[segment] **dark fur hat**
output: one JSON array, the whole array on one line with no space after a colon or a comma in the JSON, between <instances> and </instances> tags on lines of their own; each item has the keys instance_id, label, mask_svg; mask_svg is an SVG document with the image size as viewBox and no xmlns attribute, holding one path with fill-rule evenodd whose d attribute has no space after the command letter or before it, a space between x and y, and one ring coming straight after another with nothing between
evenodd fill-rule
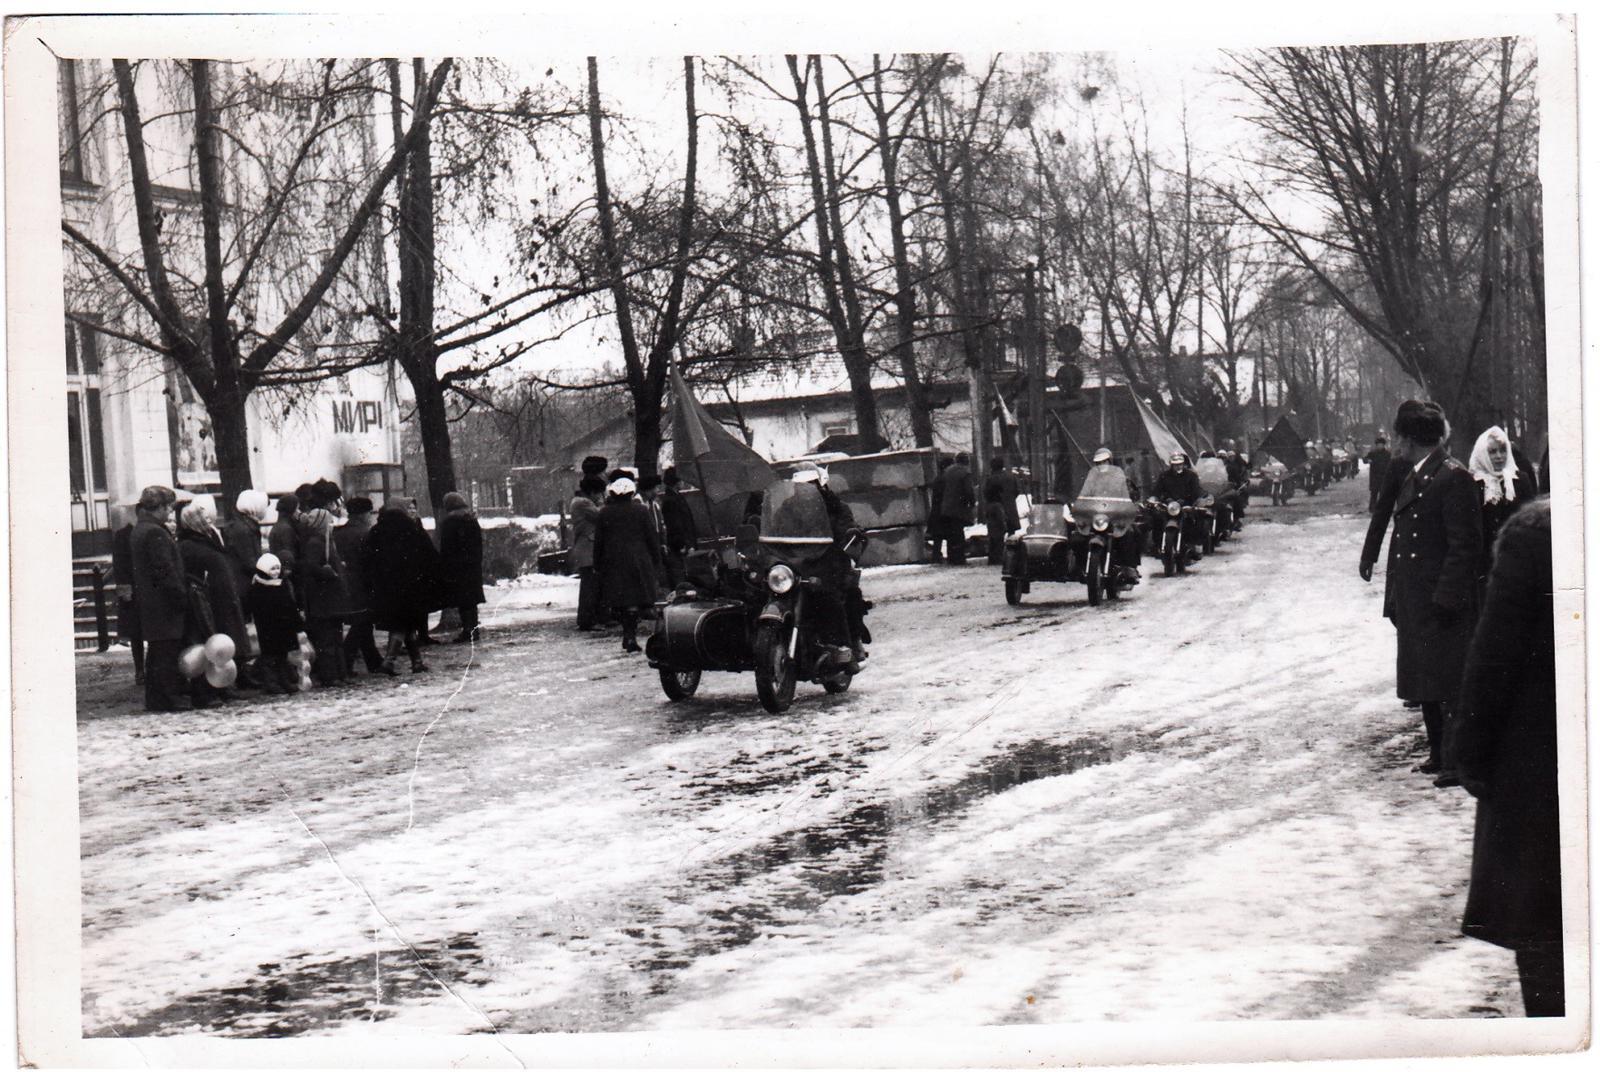
<instances>
[{"instance_id":1,"label":"dark fur hat","mask_svg":"<svg viewBox=\"0 0 1600 1072\"><path fill-rule=\"evenodd\" d=\"M1442 408L1437 403L1414 400L1403 401L1396 414L1393 425L1395 433L1423 445L1437 445L1446 435L1446 419Z\"/></svg>"}]
</instances>

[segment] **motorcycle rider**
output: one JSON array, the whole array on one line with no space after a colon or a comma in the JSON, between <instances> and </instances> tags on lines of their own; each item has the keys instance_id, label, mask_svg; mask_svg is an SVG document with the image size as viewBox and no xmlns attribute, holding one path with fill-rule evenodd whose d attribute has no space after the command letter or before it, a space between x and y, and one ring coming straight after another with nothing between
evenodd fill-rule
<instances>
[{"instance_id":1,"label":"motorcycle rider","mask_svg":"<svg viewBox=\"0 0 1600 1072\"><path fill-rule=\"evenodd\" d=\"M1136 526L1130 525L1122 536L1112 538L1112 558L1130 584L1140 580L1139 568L1142 554L1142 538ZM1108 447L1101 447L1091 456L1095 471L1106 472L1116 467L1112 452ZM1135 503L1139 502L1137 486L1124 470L1123 477L1128 490L1128 498Z\"/></svg>"},{"instance_id":2,"label":"motorcycle rider","mask_svg":"<svg viewBox=\"0 0 1600 1072\"><path fill-rule=\"evenodd\" d=\"M1233 441L1229 440L1226 448L1221 453L1227 469L1228 481L1236 488L1233 529L1238 532L1242 527L1242 520L1249 500L1249 469L1247 464L1234 448Z\"/></svg>"},{"instance_id":3,"label":"motorcycle rider","mask_svg":"<svg viewBox=\"0 0 1600 1072\"><path fill-rule=\"evenodd\" d=\"M1157 478L1152 489L1152 498L1163 504L1175 500L1185 507L1192 507L1204 494L1198 475L1191 466L1187 454L1180 450L1169 454L1169 466ZM1192 514L1184 521L1191 557L1199 558L1199 549L1194 538Z\"/></svg>"},{"instance_id":4,"label":"motorcycle rider","mask_svg":"<svg viewBox=\"0 0 1600 1072\"><path fill-rule=\"evenodd\" d=\"M847 551L857 541L865 542L865 532L856 523L849 507L829 488L826 470L813 463L803 463L790 479L795 483L812 483L817 487L828 514L834 543L808 566L808 574L820 582L820 587L813 589L811 599L816 610L819 636L831 647L834 661L840 665L857 664L867 656L865 644L871 640L863 619L870 606L864 599L854 578L855 562Z\"/></svg>"}]
</instances>

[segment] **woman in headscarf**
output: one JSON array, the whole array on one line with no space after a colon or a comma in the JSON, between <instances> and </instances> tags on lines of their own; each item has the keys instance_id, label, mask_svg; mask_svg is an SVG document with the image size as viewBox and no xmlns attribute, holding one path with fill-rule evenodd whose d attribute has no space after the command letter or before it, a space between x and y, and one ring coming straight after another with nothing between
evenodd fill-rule
<instances>
[{"instance_id":1,"label":"woman in headscarf","mask_svg":"<svg viewBox=\"0 0 1600 1072\"><path fill-rule=\"evenodd\" d=\"M454 640L458 643L474 642L478 637L478 606L485 602L482 585L483 575L482 529L465 497L457 492L449 492L443 499L445 513L439 525L440 542L439 547L441 579L445 605L456 607L460 613L461 631Z\"/></svg>"},{"instance_id":2,"label":"woman in headscarf","mask_svg":"<svg viewBox=\"0 0 1600 1072\"><path fill-rule=\"evenodd\" d=\"M215 524L215 513L207 499L197 499L186 505L179 519L178 550L187 576L203 582L216 631L227 635L234 641L236 666L241 666L249 660L252 654L234 562L225 549L222 537ZM213 689L202 676L193 683L195 706L206 706L226 697L226 690ZM236 684L242 688L251 686L248 679L242 677Z\"/></svg>"},{"instance_id":3,"label":"woman in headscarf","mask_svg":"<svg viewBox=\"0 0 1600 1072\"><path fill-rule=\"evenodd\" d=\"M596 520L594 540L595 563L600 579L600 597L603 605L613 610L623 625L622 647L625 652L638 652L637 629L640 613L653 605L657 596L657 571L662 565L660 547L648 508L636 498L634 481L629 477L615 475L607 489L608 497Z\"/></svg>"},{"instance_id":4,"label":"woman in headscarf","mask_svg":"<svg viewBox=\"0 0 1600 1072\"><path fill-rule=\"evenodd\" d=\"M418 636L419 629L425 630L436 587L438 555L429 536L412 518L408 501L392 496L383 502L376 522L364 542L362 572L368 587L368 602L375 627L388 631L388 647L382 671L392 676L396 674L395 660L402 645L410 656L412 673L428 671L421 657Z\"/></svg>"},{"instance_id":5,"label":"woman in headscarf","mask_svg":"<svg viewBox=\"0 0 1600 1072\"><path fill-rule=\"evenodd\" d=\"M1483 547L1480 571L1480 587L1487 577L1490 569L1495 538L1504 522L1522 505L1534 498L1537 493L1534 477L1519 466L1507 433L1498 425L1489 428L1479 436L1470 455L1468 469L1479 485L1482 501Z\"/></svg>"},{"instance_id":6,"label":"woman in headscarf","mask_svg":"<svg viewBox=\"0 0 1600 1072\"><path fill-rule=\"evenodd\" d=\"M235 563L238 590L243 593L252 580L257 562L263 550L261 525L270 503L265 493L254 489L247 489L239 494L235 503L235 515L219 526L225 548Z\"/></svg>"},{"instance_id":7,"label":"woman in headscarf","mask_svg":"<svg viewBox=\"0 0 1600 1072\"><path fill-rule=\"evenodd\" d=\"M579 577L579 591L577 613L577 628L581 631L593 631L598 623L599 613L599 580L595 570L594 539L597 522L606 485L602 477L590 475L583 477L569 506L572 529L572 541L568 561Z\"/></svg>"},{"instance_id":8,"label":"woman in headscarf","mask_svg":"<svg viewBox=\"0 0 1600 1072\"><path fill-rule=\"evenodd\" d=\"M315 652L312 674L318 684L328 686L341 683L349 676L343 653L342 619L348 602L345 592L343 562L333 538L334 520L324 500L318 497L311 508L302 510L297 519L301 537L301 560L298 567L307 633Z\"/></svg>"}]
</instances>

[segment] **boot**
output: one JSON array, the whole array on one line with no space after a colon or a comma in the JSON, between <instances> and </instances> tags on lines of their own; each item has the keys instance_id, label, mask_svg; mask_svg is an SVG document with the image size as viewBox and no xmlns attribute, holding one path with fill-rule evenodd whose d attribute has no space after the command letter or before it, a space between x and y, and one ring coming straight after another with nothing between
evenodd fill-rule
<instances>
[{"instance_id":1,"label":"boot","mask_svg":"<svg viewBox=\"0 0 1600 1072\"><path fill-rule=\"evenodd\" d=\"M419 658L411 660L411 670L412 674L429 672L429 667Z\"/></svg>"},{"instance_id":2,"label":"boot","mask_svg":"<svg viewBox=\"0 0 1600 1072\"><path fill-rule=\"evenodd\" d=\"M388 656L379 666L378 670L384 674L391 677L398 676L398 671L395 656Z\"/></svg>"}]
</instances>

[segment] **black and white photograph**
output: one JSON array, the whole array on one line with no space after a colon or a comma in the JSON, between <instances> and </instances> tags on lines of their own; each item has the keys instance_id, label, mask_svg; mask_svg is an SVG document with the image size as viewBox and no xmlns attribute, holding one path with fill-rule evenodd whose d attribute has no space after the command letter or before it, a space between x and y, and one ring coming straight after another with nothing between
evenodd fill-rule
<instances>
[{"instance_id":1,"label":"black and white photograph","mask_svg":"<svg viewBox=\"0 0 1600 1072\"><path fill-rule=\"evenodd\" d=\"M1073 34L1066 11L1033 9L980 30L863 14L863 25L585 13L415 22L278 15L7 19L8 414L19 1060L30 1066L289 1062L403 1064L998 1065L1570 1053L1588 1048L1591 1022L1576 42L1573 17L1306 15L1280 25L1141 25Z\"/></svg>"}]
</instances>

